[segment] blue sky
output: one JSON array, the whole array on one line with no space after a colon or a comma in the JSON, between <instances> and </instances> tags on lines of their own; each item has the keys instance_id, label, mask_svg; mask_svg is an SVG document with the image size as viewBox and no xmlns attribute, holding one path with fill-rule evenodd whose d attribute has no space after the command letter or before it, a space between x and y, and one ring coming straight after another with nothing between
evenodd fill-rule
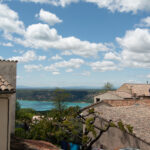
<instances>
[{"instance_id":1,"label":"blue sky","mask_svg":"<svg viewBox=\"0 0 150 150\"><path fill-rule=\"evenodd\" d=\"M21 85L35 87L56 87L78 86L102 87L106 82L110 82L115 86L120 86L123 82L144 83L150 80L150 0L76 0L0 0L0 59L18 60L17 71L17 85Z\"/></svg>"}]
</instances>

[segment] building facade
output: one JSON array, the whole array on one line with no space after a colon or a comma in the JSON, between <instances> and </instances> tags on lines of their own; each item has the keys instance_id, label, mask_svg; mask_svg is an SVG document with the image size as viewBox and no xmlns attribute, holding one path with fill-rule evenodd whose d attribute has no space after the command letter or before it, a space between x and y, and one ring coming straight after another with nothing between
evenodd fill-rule
<instances>
[{"instance_id":1,"label":"building facade","mask_svg":"<svg viewBox=\"0 0 150 150\"><path fill-rule=\"evenodd\" d=\"M15 130L15 116L16 98L16 62L14 61L0 61L0 150L10 150L10 136Z\"/></svg>"}]
</instances>

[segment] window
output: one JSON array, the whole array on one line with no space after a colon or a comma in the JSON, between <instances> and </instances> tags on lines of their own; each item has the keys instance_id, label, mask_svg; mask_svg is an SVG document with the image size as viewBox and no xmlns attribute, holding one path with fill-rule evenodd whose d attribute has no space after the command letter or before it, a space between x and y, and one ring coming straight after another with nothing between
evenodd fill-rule
<instances>
[{"instance_id":1,"label":"window","mask_svg":"<svg viewBox=\"0 0 150 150\"><path fill-rule=\"evenodd\" d=\"M100 98L96 98L96 102L99 102L100 100Z\"/></svg>"}]
</instances>

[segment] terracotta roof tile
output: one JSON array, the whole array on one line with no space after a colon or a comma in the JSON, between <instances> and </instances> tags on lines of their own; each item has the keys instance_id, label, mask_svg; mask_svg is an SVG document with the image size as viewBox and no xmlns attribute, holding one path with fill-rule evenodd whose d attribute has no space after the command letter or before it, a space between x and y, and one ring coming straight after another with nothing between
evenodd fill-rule
<instances>
[{"instance_id":1,"label":"terracotta roof tile","mask_svg":"<svg viewBox=\"0 0 150 150\"><path fill-rule=\"evenodd\" d=\"M136 96L150 96L150 84L134 84L126 83L125 85L131 90L132 94L136 94Z\"/></svg>"},{"instance_id":2,"label":"terracotta roof tile","mask_svg":"<svg viewBox=\"0 0 150 150\"><path fill-rule=\"evenodd\" d=\"M118 90L114 91L110 91L108 92L114 95L118 96L122 98L132 98L132 95L126 92L122 91L116 91Z\"/></svg>"},{"instance_id":3,"label":"terracotta roof tile","mask_svg":"<svg viewBox=\"0 0 150 150\"><path fill-rule=\"evenodd\" d=\"M9 92L7 93L11 92L15 92L15 90L11 84L1 76L0 77L0 92Z\"/></svg>"},{"instance_id":4,"label":"terracotta roof tile","mask_svg":"<svg viewBox=\"0 0 150 150\"><path fill-rule=\"evenodd\" d=\"M150 143L150 111L150 107L145 105L139 105L125 106L115 107L111 107L104 105L97 105L97 107L94 106L96 112L99 112L101 115L101 117L107 120L112 120L112 121L117 123L118 121L123 120L121 121L125 124L130 124L133 128L133 132L135 135L137 137L147 142L148 143Z\"/></svg>"}]
</instances>

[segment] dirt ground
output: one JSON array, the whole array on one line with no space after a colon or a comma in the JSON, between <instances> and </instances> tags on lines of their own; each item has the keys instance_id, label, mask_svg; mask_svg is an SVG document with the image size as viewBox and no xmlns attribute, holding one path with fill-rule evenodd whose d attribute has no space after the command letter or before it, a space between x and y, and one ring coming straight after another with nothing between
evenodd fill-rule
<instances>
[{"instance_id":1,"label":"dirt ground","mask_svg":"<svg viewBox=\"0 0 150 150\"><path fill-rule=\"evenodd\" d=\"M14 137L11 139L11 149L9 150L59 150L59 148L52 144L48 142L35 140L24 140Z\"/></svg>"}]
</instances>

